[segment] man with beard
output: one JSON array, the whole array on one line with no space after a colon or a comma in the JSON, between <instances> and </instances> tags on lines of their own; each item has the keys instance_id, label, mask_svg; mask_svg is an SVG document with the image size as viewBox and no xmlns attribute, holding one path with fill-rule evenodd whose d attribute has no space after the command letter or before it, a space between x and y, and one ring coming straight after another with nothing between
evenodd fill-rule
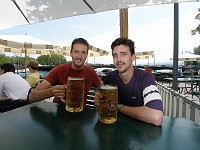
<instances>
[{"instance_id":1,"label":"man with beard","mask_svg":"<svg viewBox=\"0 0 200 150\"><path fill-rule=\"evenodd\" d=\"M157 126L161 125L163 118L163 105L162 100L156 85L155 79L152 73L133 67L132 63L136 59L135 54L135 46L133 41L129 39L123 38L118 38L111 45L113 60L116 70L108 73L104 81L105 84L113 84L118 86L118 110L119 112L131 117ZM99 101L100 95L97 91L94 98L97 109L99 106Z\"/></svg>"},{"instance_id":2,"label":"man with beard","mask_svg":"<svg viewBox=\"0 0 200 150\"><path fill-rule=\"evenodd\" d=\"M53 102L59 103L63 103L62 99L65 99L65 95L67 80L68 77L77 77L84 78L85 80L85 86L84 99L84 101L86 105L86 101L87 95L91 86L97 87L100 86L101 82L100 78L98 76L93 68L89 66L85 66L84 64L86 59L88 55L89 44L85 39L81 38L77 38L75 39L74 39L71 45L71 48L70 55L72 58L72 62L68 64L65 64L54 67L49 73L45 79L45 80L40 83L35 89L30 92L29 98L30 102L38 101L41 100L54 96Z\"/></svg>"}]
</instances>

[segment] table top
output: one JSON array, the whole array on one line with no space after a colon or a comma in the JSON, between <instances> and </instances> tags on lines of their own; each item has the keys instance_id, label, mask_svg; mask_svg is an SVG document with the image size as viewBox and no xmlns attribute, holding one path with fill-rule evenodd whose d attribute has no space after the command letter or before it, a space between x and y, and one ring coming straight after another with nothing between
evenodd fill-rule
<instances>
[{"instance_id":1,"label":"table top","mask_svg":"<svg viewBox=\"0 0 200 150\"><path fill-rule=\"evenodd\" d=\"M96 109L86 108L80 113L70 113L65 111L65 105L47 102L37 102L11 111L0 114L0 150L57 150L55 149L64 150L68 149L79 150L112 150L124 150L128 149L137 150L180 150L199 150L200 146L200 126L189 120L182 118L173 118L165 116L162 125L158 127L156 126L139 121L121 114L118 114L118 120L115 124L107 125L98 122L98 113Z\"/></svg>"}]
</instances>

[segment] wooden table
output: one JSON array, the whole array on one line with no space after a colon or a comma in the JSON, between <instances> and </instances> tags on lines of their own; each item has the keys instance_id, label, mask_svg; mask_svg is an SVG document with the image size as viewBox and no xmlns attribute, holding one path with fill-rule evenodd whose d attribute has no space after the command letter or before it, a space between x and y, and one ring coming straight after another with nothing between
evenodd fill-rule
<instances>
[{"instance_id":1,"label":"wooden table","mask_svg":"<svg viewBox=\"0 0 200 150\"><path fill-rule=\"evenodd\" d=\"M65 106L53 103L45 102L37 102L11 111L0 114L0 150L129 150L195 150L200 150L200 126L189 120L182 118L173 118L165 116L162 126L157 127L134 119L121 114L118 115L118 120L115 124L109 125L103 124L98 122L98 113L96 109L85 108L81 113L70 113L65 111Z\"/></svg>"}]
</instances>

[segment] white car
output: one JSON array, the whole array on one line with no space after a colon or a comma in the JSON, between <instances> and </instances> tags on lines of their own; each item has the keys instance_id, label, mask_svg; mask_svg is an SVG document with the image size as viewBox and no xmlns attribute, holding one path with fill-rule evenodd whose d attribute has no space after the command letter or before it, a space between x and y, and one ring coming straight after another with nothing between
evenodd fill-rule
<instances>
[{"instance_id":1,"label":"white car","mask_svg":"<svg viewBox=\"0 0 200 150\"><path fill-rule=\"evenodd\" d=\"M107 74L108 73L111 71L116 70L113 68L104 67L102 68L98 68L94 69L99 76L101 77L105 77Z\"/></svg>"}]
</instances>

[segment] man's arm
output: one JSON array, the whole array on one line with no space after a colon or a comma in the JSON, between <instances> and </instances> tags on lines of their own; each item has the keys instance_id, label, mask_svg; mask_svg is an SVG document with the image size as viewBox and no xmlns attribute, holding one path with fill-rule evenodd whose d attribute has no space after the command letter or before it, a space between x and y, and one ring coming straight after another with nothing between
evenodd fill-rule
<instances>
[{"instance_id":1,"label":"man's arm","mask_svg":"<svg viewBox=\"0 0 200 150\"><path fill-rule=\"evenodd\" d=\"M163 112L159 110L153 109L146 106L139 106L135 107L129 106L124 106L124 107L120 109L120 112L130 117L146 122L157 126L161 125L161 124L163 120ZM100 94L99 92L96 92L94 97L94 101L97 108L99 108L100 104L99 102Z\"/></svg>"},{"instance_id":2,"label":"man's arm","mask_svg":"<svg viewBox=\"0 0 200 150\"><path fill-rule=\"evenodd\" d=\"M153 124L157 126L161 125L161 124L163 120L163 112L159 110L153 109L146 106L130 107L132 106L124 106L121 110L120 108L120 112L126 115L131 117L148 123Z\"/></svg>"},{"instance_id":3,"label":"man's arm","mask_svg":"<svg viewBox=\"0 0 200 150\"><path fill-rule=\"evenodd\" d=\"M41 100L54 96L62 99L66 97L65 96L66 86L64 85L57 85L52 87L50 83L47 81L45 80L42 82L30 93L29 98L30 102L38 101Z\"/></svg>"},{"instance_id":4,"label":"man's arm","mask_svg":"<svg viewBox=\"0 0 200 150\"><path fill-rule=\"evenodd\" d=\"M53 96L53 87L51 87L51 84L47 81L45 80L39 84L36 88L32 90L29 96L29 98L30 102L33 102L42 100Z\"/></svg>"}]
</instances>

